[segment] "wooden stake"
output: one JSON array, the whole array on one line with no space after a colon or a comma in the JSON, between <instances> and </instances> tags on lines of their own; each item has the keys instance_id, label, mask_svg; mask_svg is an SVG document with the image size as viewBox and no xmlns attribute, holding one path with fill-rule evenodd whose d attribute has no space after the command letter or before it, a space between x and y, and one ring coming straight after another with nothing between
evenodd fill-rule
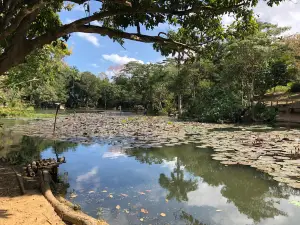
<instances>
[{"instance_id":1,"label":"wooden stake","mask_svg":"<svg viewBox=\"0 0 300 225\"><path fill-rule=\"evenodd\" d=\"M54 125L53 134L55 133L56 127L57 116L60 106L60 104L57 104L56 112L55 117Z\"/></svg>"}]
</instances>

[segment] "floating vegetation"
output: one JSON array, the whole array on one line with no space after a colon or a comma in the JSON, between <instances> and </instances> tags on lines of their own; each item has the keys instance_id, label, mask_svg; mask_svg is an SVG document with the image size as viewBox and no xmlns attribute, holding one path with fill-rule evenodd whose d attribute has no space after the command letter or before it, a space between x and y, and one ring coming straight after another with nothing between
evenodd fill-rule
<instances>
[{"instance_id":1,"label":"floating vegetation","mask_svg":"<svg viewBox=\"0 0 300 225\"><path fill-rule=\"evenodd\" d=\"M290 203L296 206L300 207L300 201L292 200L294 201L290 201Z\"/></svg>"},{"instance_id":2,"label":"floating vegetation","mask_svg":"<svg viewBox=\"0 0 300 225\"><path fill-rule=\"evenodd\" d=\"M98 219L102 220L103 218L104 209L102 207L98 207L97 210L97 214L96 212L97 218Z\"/></svg>"},{"instance_id":3,"label":"floating vegetation","mask_svg":"<svg viewBox=\"0 0 300 225\"><path fill-rule=\"evenodd\" d=\"M218 160L226 166L245 165L253 167L272 176L274 180L285 183L291 187L300 189L300 148L298 139L300 131L295 129L285 130L281 128L277 130L264 126L238 126L227 124L205 124L193 122L178 122L174 123L163 117L131 117L102 115L90 113L76 115L58 118L57 124L56 137L52 135L52 120L35 121L31 122L27 125L20 125L12 129L31 136L38 136L51 139L69 140L73 142L90 143L110 144L119 148L113 152L125 155L125 153L135 148L157 148L163 146L173 147L178 145L189 144L195 144L200 151L206 148L212 148L215 152L213 156L213 160Z\"/></svg>"}]
</instances>

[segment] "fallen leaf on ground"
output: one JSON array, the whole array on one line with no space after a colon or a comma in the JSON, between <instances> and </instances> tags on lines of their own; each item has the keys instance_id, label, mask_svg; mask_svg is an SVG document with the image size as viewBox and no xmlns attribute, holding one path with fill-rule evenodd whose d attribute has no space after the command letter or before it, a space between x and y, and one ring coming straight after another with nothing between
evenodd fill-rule
<instances>
[{"instance_id":1,"label":"fallen leaf on ground","mask_svg":"<svg viewBox=\"0 0 300 225\"><path fill-rule=\"evenodd\" d=\"M147 210L142 208L141 211L143 213L148 214L148 211Z\"/></svg>"},{"instance_id":2,"label":"fallen leaf on ground","mask_svg":"<svg viewBox=\"0 0 300 225\"><path fill-rule=\"evenodd\" d=\"M145 195L145 193L143 192L137 192L141 195Z\"/></svg>"},{"instance_id":3,"label":"fallen leaf on ground","mask_svg":"<svg viewBox=\"0 0 300 225\"><path fill-rule=\"evenodd\" d=\"M144 219L142 218L140 218L140 221L144 221Z\"/></svg>"},{"instance_id":4,"label":"fallen leaf on ground","mask_svg":"<svg viewBox=\"0 0 300 225\"><path fill-rule=\"evenodd\" d=\"M221 212L223 210L218 210L220 209L216 210L216 212Z\"/></svg>"},{"instance_id":5,"label":"fallen leaf on ground","mask_svg":"<svg viewBox=\"0 0 300 225\"><path fill-rule=\"evenodd\" d=\"M110 194L109 197L112 198L113 198L113 195Z\"/></svg>"},{"instance_id":6,"label":"fallen leaf on ground","mask_svg":"<svg viewBox=\"0 0 300 225\"><path fill-rule=\"evenodd\" d=\"M124 209L124 212L128 214L129 212L129 210L128 209Z\"/></svg>"},{"instance_id":7,"label":"fallen leaf on ground","mask_svg":"<svg viewBox=\"0 0 300 225\"><path fill-rule=\"evenodd\" d=\"M120 195L124 197L128 197L128 195L126 194L121 193Z\"/></svg>"},{"instance_id":8,"label":"fallen leaf on ground","mask_svg":"<svg viewBox=\"0 0 300 225\"><path fill-rule=\"evenodd\" d=\"M169 200L167 199L164 200L168 203Z\"/></svg>"},{"instance_id":9,"label":"fallen leaf on ground","mask_svg":"<svg viewBox=\"0 0 300 225\"><path fill-rule=\"evenodd\" d=\"M164 213L160 213L160 216L165 217L167 215Z\"/></svg>"},{"instance_id":10,"label":"fallen leaf on ground","mask_svg":"<svg viewBox=\"0 0 300 225\"><path fill-rule=\"evenodd\" d=\"M96 191L91 190L93 191L89 191L88 193L94 193Z\"/></svg>"},{"instance_id":11,"label":"fallen leaf on ground","mask_svg":"<svg viewBox=\"0 0 300 225\"><path fill-rule=\"evenodd\" d=\"M108 191L106 190L101 191L104 193L105 193Z\"/></svg>"},{"instance_id":12,"label":"fallen leaf on ground","mask_svg":"<svg viewBox=\"0 0 300 225\"><path fill-rule=\"evenodd\" d=\"M120 205L117 205L116 208L117 209L119 210L121 208Z\"/></svg>"}]
</instances>

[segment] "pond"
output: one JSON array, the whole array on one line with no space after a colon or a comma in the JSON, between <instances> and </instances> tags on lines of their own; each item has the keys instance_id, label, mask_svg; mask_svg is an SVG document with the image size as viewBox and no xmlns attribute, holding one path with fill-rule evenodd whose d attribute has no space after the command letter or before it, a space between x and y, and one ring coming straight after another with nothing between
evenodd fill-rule
<instances>
[{"instance_id":1,"label":"pond","mask_svg":"<svg viewBox=\"0 0 300 225\"><path fill-rule=\"evenodd\" d=\"M0 153L13 158L15 163L20 163L33 158L54 158L56 154L66 157L66 163L59 166L61 180L68 183L69 187L65 196L69 200L80 205L83 211L96 218L102 218L112 225L121 224L158 224L227 225L270 224L274 225L285 224L293 225L299 224L300 218L300 207L294 204L293 201L300 201L300 192L274 181L267 175L247 166L224 166L210 157L214 150L207 148L201 149L192 144L170 147L147 149L123 149L119 146L106 144L92 144L88 145L46 140L23 136L13 139L7 134L1 137L1 142L5 144Z\"/></svg>"}]
</instances>

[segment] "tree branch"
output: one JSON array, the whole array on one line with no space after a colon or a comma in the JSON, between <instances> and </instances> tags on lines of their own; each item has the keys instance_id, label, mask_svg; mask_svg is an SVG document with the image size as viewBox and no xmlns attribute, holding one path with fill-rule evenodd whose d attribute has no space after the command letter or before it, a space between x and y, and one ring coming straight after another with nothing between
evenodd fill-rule
<instances>
[{"instance_id":1,"label":"tree branch","mask_svg":"<svg viewBox=\"0 0 300 225\"><path fill-rule=\"evenodd\" d=\"M88 26L84 25L96 20L100 20L104 18L119 15L137 14L150 13L159 13L177 15L187 15L193 12L197 12L203 10L208 10L216 12L220 14L229 11L227 10L238 8L246 3L240 3L242 4L231 5L233 6L222 8L218 8L216 9L210 6L196 6L190 9L182 11L176 11L158 7L153 7L141 9L135 9L129 8L125 10L121 11L105 11L93 14L94 15L79 19L69 24L67 24L61 27L54 33L42 35L42 36L32 41L37 42L37 46L47 44L56 39L74 32L83 32L88 33L88 32L101 34L105 35L112 34L111 36L115 36L127 39L135 40L140 38L141 39L136 41L147 42L159 42L168 40L170 39L165 39L158 36L154 37L144 35L134 34L123 32L109 28L94 26ZM78 1L83 2L83 0L72 0L73 3ZM141 41L144 40L151 40L152 41ZM174 43L176 41L171 41ZM180 45L184 44L178 43Z\"/></svg>"},{"instance_id":2,"label":"tree branch","mask_svg":"<svg viewBox=\"0 0 300 225\"><path fill-rule=\"evenodd\" d=\"M19 26L23 20L24 18L33 13L36 11L40 10L41 6L45 3L44 2L43 0L38 0L37 2L30 7L22 9L17 16L13 21L9 22L11 25L8 27L7 28L3 27L4 31L0 31L0 41L4 40L5 39L13 33Z\"/></svg>"},{"instance_id":3,"label":"tree branch","mask_svg":"<svg viewBox=\"0 0 300 225\"><path fill-rule=\"evenodd\" d=\"M246 3L239 3L241 4L236 4L231 6L219 8L215 8L211 6L203 5L199 5L187 10L172 10L160 7L154 7L137 9L129 8L125 10L121 11L105 11L97 13L91 16L86 17L75 21L69 24L70 25L72 26L77 25L84 25L96 20L100 20L107 17L126 15L142 14L147 13L160 13L168 15L174 15L181 16L188 15L191 13L196 13L204 10L205 11L210 11L219 14L221 14L240 7L244 5L246 5Z\"/></svg>"},{"instance_id":4,"label":"tree branch","mask_svg":"<svg viewBox=\"0 0 300 225\"><path fill-rule=\"evenodd\" d=\"M119 4L129 6L131 7L132 5L130 4L132 3L126 0L109 0L107 1L113 2L117 4ZM72 2L78 4L83 4L89 0L69 0L67 1ZM103 2L108 0L93 0L97 2Z\"/></svg>"},{"instance_id":5,"label":"tree branch","mask_svg":"<svg viewBox=\"0 0 300 225\"><path fill-rule=\"evenodd\" d=\"M5 16L0 19L1 23L0 27L6 28L5 27L7 26L8 22L10 22L12 18L13 18L16 13L16 8L18 5L20 1L21 0L16 0L14 1L6 4L10 4L8 6L4 6L4 4L1 8L1 14L2 12Z\"/></svg>"},{"instance_id":6,"label":"tree branch","mask_svg":"<svg viewBox=\"0 0 300 225\"><path fill-rule=\"evenodd\" d=\"M165 38L158 36L153 36L145 35L137 33L129 33L109 28L90 25L81 25L83 26L78 26L76 30L77 32L90 33L94 33L98 34L112 38L119 38L141 42L148 43L158 43L166 45L171 45L187 49L192 49L192 47L182 43L166 38Z\"/></svg>"},{"instance_id":7,"label":"tree branch","mask_svg":"<svg viewBox=\"0 0 300 225\"><path fill-rule=\"evenodd\" d=\"M88 1L89 0L68 0L68 2L70 2L78 4L82 4ZM97 2L102 2L102 0L93 0Z\"/></svg>"},{"instance_id":8,"label":"tree branch","mask_svg":"<svg viewBox=\"0 0 300 225\"><path fill-rule=\"evenodd\" d=\"M120 16L125 15L134 16L138 14L161 14L164 18L168 15L183 16L191 16L191 13L207 12L211 12L213 16L220 15L227 12L231 12L242 6L249 6L249 1L243 1L242 3L230 5L225 7L218 7L209 5L205 5L202 1L196 1L199 3L188 9L184 10L174 10L162 5L157 5L156 3L152 3L148 8L143 7L137 8L127 7L123 9L118 9L114 8L107 11L101 11L92 15L75 21L69 24L64 25L60 27L55 31L49 32L34 39L26 39L27 30L25 29L36 14L48 1L44 0L28 0L31 5L20 9L15 18L10 20L7 26L0 26L0 41L14 34L14 39L20 34L20 41L13 41L11 45L5 49L4 53L0 54L0 75L7 71L12 67L24 61L25 57L33 50L41 47L46 44L49 44L59 38L75 32L94 33L100 34L112 38L121 38L148 43L158 43L162 45L170 45L180 49L187 49L197 51L197 47L192 47L176 41L158 36L151 36L134 33L129 33L114 29L105 27L86 25L93 21L99 20L100 21L108 17ZM84 0L70 0L71 2L84 3ZM106 1L115 1L113 0L103 0ZM124 0L114 0L117 1L126 1Z\"/></svg>"}]
</instances>

